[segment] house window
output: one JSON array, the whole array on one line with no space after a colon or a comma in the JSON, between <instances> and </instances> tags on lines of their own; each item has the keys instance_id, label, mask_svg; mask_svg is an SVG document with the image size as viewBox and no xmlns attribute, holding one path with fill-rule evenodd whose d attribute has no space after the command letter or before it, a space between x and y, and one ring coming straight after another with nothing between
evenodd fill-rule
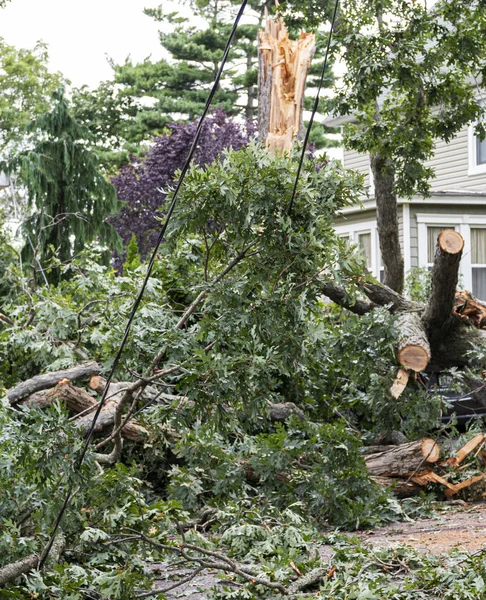
<instances>
[{"instance_id":1,"label":"house window","mask_svg":"<svg viewBox=\"0 0 486 600\"><path fill-rule=\"evenodd\" d=\"M441 215L421 214L416 215L418 229L417 233L419 266L425 266L431 268L434 260L437 238L441 231L445 229L453 229L459 232L464 240L464 248L459 269L459 280L458 287L469 291L478 299L486 301L486 215L474 214L457 214Z\"/></svg>"},{"instance_id":2,"label":"house window","mask_svg":"<svg viewBox=\"0 0 486 600\"><path fill-rule=\"evenodd\" d=\"M356 247L366 261L366 265L371 274L376 278L380 278L380 257L377 232L376 227L376 221L361 221L363 222L346 225L340 225L335 228L337 235L348 242L351 247Z\"/></svg>"},{"instance_id":3,"label":"house window","mask_svg":"<svg viewBox=\"0 0 486 600\"><path fill-rule=\"evenodd\" d=\"M482 140L479 140L479 138L476 138L476 164L479 165L486 165L486 139Z\"/></svg>"},{"instance_id":4,"label":"house window","mask_svg":"<svg viewBox=\"0 0 486 600\"><path fill-rule=\"evenodd\" d=\"M472 280L472 291L473 295L482 300L486 300L486 228L470 228L471 248L471 258Z\"/></svg>"},{"instance_id":5,"label":"house window","mask_svg":"<svg viewBox=\"0 0 486 600\"><path fill-rule=\"evenodd\" d=\"M372 265L372 243L371 232L367 232L369 233L364 233L358 234L358 245L364 255L366 259L367 268L371 271Z\"/></svg>"},{"instance_id":6,"label":"house window","mask_svg":"<svg viewBox=\"0 0 486 600\"><path fill-rule=\"evenodd\" d=\"M469 128L469 166L468 175L472 176L486 173L486 139L480 140L476 135L475 130L475 126L471 125Z\"/></svg>"}]
</instances>

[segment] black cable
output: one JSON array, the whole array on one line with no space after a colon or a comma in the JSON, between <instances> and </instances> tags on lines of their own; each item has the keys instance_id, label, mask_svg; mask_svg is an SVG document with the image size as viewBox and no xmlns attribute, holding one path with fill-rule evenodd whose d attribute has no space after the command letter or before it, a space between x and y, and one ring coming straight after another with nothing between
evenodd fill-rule
<instances>
[{"instance_id":1,"label":"black cable","mask_svg":"<svg viewBox=\"0 0 486 600\"><path fill-rule=\"evenodd\" d=\"M320 98L320 93L323 85L328 58L329 51L338 8L339 0L336 0L331 23L331 27L328 38L324 62L319 83L317 92L315 98L310 120L307 127L304 139L296 177L292 194L288 209L288 213L290 213L292 209L302 168L310 133L318 107Z\"/></svg>"},{"instance_id":2,"label":"black cable","mask_svg":"<svg viewBox=\"0 0 486 600\"><path fill-rule=\"evenodd\" d=\"M89 430L86 435L85 442L75 466L75 471L79 470L84 460L95 428L96 422L104 405L109 388L110 383L121 358L137 310L142 299L156 259L157 253L165 235L170 220L174 211L182 184L196 149L201 133L203 123L206 117L219 84L223 71L236 30L248 0L243 0L227 41L222 60L202 114L200 118L193 142L178 181L165 219L149 262L146 275L132 309L123 337L106 382L106 385ZM49 541L42 553L38 567L40 571L48 557L55 539L56 534L72 495L74 485L70 483L66 497L56 519Z\"/></svg>"}]
</instances>

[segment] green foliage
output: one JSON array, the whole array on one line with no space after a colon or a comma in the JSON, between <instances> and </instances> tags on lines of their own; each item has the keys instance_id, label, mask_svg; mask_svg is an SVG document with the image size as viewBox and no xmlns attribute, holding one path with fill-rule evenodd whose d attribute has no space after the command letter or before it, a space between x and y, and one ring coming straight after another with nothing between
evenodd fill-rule
<instances>
[{"instance_id":1,"label":"green foliage","mask_svg":"<svg viewBox=\"0 0 486 600\"><path fill-rule=\"evenodd\" d=\"M263 576L289 584L295 576L290 561L305 573L319 564L315 556L316 524L353 528L404 515L403 509L369 481L360 452L361 436L356 430L358 419L373 432L393 420L386 394L393 372L395 346L393 320L386 311L376 311L360 321L322 303L321 275L338 274L353 281L362 270L363 261L337 238L332 227L334 212L355 201L363 182L331 161L317 168L315 160L306 160L292 212L288 211L297 165L293 157L274 157L255 144L226 154L222 162L189 171L173 220L138 311L116 377L128 381L134 373L145 373L157 353L162 357L158 366L171 368L158 384L166 394L155 402L140 406L137 419L150 433L143 445L124 449L124 463L98 471L91 453L80 474L72 471L83 439L59 404L45 410L10 407L5 399L0 412L0 484L4 490L0 503L0 566L43 548L69 481L77 489L62 528L64 549L62 562L11 584L4 591L13 598L28 594L57 598L112 597L127 599L152 586L153 577L146 565L179 559L182 544L193 559L201 556L197 546L231 555L236 560L249 562ZM67 276L58 285L36 288L17 271L12 272L14 296L5 301L1 310L11 320L0 324L0 378L7 389L33 375L72 365L88 356L109 367L117 349L145 267L127 268L122 278L97 262L94 250L89 248L65 267ZM292 401L305 411L305 421L292 418L283 425L272 425L267 416L268 402ZM212 531L204 538L190 527L189 517L208 504L217 509ZM268 597L269 593L259 583L248 582L225 595ZM23 522L19 514L23 502L34 509ZM410 405L404 403L398 415L411 417ZM346 583L339 572L336 596ZM132 244L130 264L137 252Z\"/></svg>"},{"instance_id":2,"label":"green foliage","mask_svg":"<svg viewBox=\"0 0 486 600\"><path fill-rule=\"evenodd\" d=\"M431 271L426 267L413 267L409 272L406 278L405 285L405 290L407 297L414 301L427 303L430 295L431 277Z\"/></svg>"},{"instance_id":3,"label":"green foliage","mask_svg":"<svg viewBox=\"0 0 486 600\"><path fill-rule=\"evenodd\" d=\"M359 449L361 445L359 437L347 431L342 423L317 425L312 423L302 423L294 416L285 428L279 424L273 433L263 433L256 436L238 435L233 442L207 427L199 427L187 432L175 448L176 455L184 460L184 467L173 467L169 494L193 510L205 502L216 502L220 508L235 498L252 498L253 506L264 513L275 508L283 510L292 504L296 513L319 522L326 522L353 529L376 522L377 508L385 499L383 493L369 480Z\"/></svg>"},{"instance_id":4,"label":"green foliage","mask_svg":"<svg viewBox=\"0 0 486 600\"><path fill-rule=\"evenodd\" d=\"M8 172L17 173L27 192L29 206L34 212L24 223L24 235L29 238L23 249L23 260L28 262L36 274L38 262L47 273L48 279L53 282L58 282L62 275L56 260L65 265L90 242L96 240L112 249L119 249L120 241L114 228L105 221L106 216L117 211L120 207L113 187L101 173L97 159L89 147L90 136L87 130L76 122L70 114L64 92L61 87L54 95L55 106L52 111L38 117L29 127L32 137L30 147L17 153L7 167Z\"/></svg>"},{"instance_id":5,"label":"green foliage","mask_svg":"<svg viewBox=\"0 0 486 600\"><path fill-rule=\"evenodd\" d=\"M395 174L395 190L398 195L408 197L416 193L428 195L433 171L425 162L432 156L436 139L450 141L466 124L475 122L484 112L476 88L476 73L483 67L486 54L486 43L480 33L486 21L486 7L483 2L439 1L431 8L419 2L403 2L399 0L374 1L359 3L351 1L341 3L339 27L336 31L335 49L343 47L346 70L341 87L332 103L336 114L353 115L354 119L344 129L344 143L346 147L365 153L380 156L390 160L390 172Z\"/></svg>"},{"instance_id":6,"label":"green foliage","mask_svg":"<svg viewBox=\"0 0 486 600\"><path fill-rule=\"evenodd\" d=\"M0 37L0 150L4 158L24 136L24 128L32 119L48 110L51 105L51 96L61 83L62 79L59 73L53 74L47 69L48 53L46 45L39 41L32 50L16 48L8 44Z\"/></svg>"},{"instance_id":7,"label":"green foliage","mask_svg":"<svg viewBox=\"0 0 486 600\"><path fill-rule=\"evenodd\" d=\"M136 235L132 233L132 236L128 245L127 248L125 263L123 265L124 269L132 271L136 269L141 265L141 261Z\"/></svg>"},{"instance_id":8,"label":"green foliage","mask_svg":"<svg viewBox=\"0 0 486 600\"><path fill-rule=\"evenodd\" d=\"M139 142L140 138L136 132L137 128L133 123L137 110L131 97L123 93L113 81L104 81L94 90L86 86L72 90L72 103L71 112L75 120L89 130L93 143L93 147L99 157L101 165L107 170L110 175L115 175L121 166L127 163L130 153L136 154L140 152ZM160 134L159 129L152 129L152 135Z\"/></svg>"},{"instance_id":9,"label":"green foliage","mask_svg":"<svg viewBox=\"0 0 486 600\"><path fill-rule=\"evenodd\" d=\"M11 289L9 272L15 268L16 263L18 263L18 255L13 246L11 236L6 228L5 221L5 217L3 212L0 208L0 271L3 275L0 281L0 307L2 306L3 302L9 295L12 291Z\"/></svg>"}]
</instances>

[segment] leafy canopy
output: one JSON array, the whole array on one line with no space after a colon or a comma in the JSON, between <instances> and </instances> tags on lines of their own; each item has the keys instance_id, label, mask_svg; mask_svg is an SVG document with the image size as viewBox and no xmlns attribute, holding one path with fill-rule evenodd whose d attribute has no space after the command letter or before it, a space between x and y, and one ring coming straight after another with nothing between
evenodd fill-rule
<instances>
[{"instance_id":1,"label":"leafy canopy","mask_svg":"<svg viewBox=\"0 0 486 600\"><path fill-rule=\"evenodd\" d=\"M23 138L25 126L37 116L47 111L51 106L51 96L63 79L59 73L53 74L47 69L48 55L47 46L39 41L32 50L24 49L17 49L0 38L0 151L4 158Z\"/></svg>"}]
</instances>

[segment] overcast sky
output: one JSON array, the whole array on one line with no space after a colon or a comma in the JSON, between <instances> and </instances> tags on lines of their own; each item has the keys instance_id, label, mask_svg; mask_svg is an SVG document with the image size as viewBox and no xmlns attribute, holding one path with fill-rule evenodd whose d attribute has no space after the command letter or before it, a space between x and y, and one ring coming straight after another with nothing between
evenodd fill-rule
<instances>
[{"instance_id":1,"label":"overcast sky","mask_svg":"<svg viewBox=\"0 0 486 600\"><path fill-rule=\"evenodd\" d=\"M60 71L76 86L87 84L95 87L100 81L111 77L111 70L106 59L107 54L117 62L122 62L130 54L134 60L139 61L150 55L155 59L161 58L162 50L158 40L158 23L142 13L144 7L156 7L160 2L156 0L11 0L4 9L0 11L0 35L8 43L16 47L33 48L37 40L42 40L48 44L49 48L51 70ZM171 3L164 0L164 7Z\"/></svg>"}]
</instances>

